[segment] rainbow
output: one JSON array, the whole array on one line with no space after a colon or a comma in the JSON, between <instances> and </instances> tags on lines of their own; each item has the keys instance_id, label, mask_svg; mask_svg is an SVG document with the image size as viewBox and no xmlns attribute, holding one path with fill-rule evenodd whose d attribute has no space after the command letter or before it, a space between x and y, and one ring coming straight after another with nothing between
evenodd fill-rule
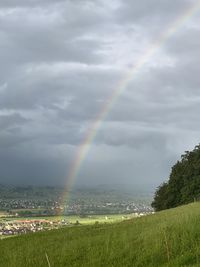
<instances>
[{"instance_id":1,"label":"rainbow","mask_svg":"<svg viewBox=\"0 0 200 267\"><path fill-rule=\"evenodd\" d=\"M72 163L68 174L65 188L64 193L61 197L61 206L67 201L68 191L72 186L79 172L83 162L85 158L98 131L106 117L110 111L116 103L121 94L125 91L128 84L134 77L137 73L149 60L157 51L159 49L175 34L180 27L199 11L200 7L200 0L198 0L174 20L167 28L150 46L145 52L141 58L133 65L119 82L110 95L107 100L102 107L99 113L98 113L88 129L86 134L78 148L74 159Z\"/></svg>"}]
</instances>

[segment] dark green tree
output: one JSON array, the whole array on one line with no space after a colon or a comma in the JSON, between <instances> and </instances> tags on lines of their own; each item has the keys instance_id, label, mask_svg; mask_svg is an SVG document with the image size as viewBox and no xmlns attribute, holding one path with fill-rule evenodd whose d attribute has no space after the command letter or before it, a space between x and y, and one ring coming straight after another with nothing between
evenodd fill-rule
<instances>
[{"instance_id":1,"label":"dark green tree","mask_svg":"<svg viewBox=\"0 0 200 267\"><path fill-rule=\"evenodd\" d=\"M195 200L199 200L200 196L200 144L194 148L192 152L186 151L184 155L181 156L181 160L176 163L173 167L168 181L160 185L155 192L154 199L152 203L152 207L154 207L156 211L175 207L180 205L189 203Z\"/></svg>"},{"instance_id":2,"label":"dark green tree","mask_svg":"<svg viewBox=\"0 0 200 267\"><path fill-rule=\"evenodd\" d=\"M154 200L152 203L152 207L156 209L156 210L160 210L167 209L167 204L166 200L168 199L167 193L168 195L168 184L166 183L164 183L160 185L157 189L155 193Z\"/></svg>"}]
</instances>

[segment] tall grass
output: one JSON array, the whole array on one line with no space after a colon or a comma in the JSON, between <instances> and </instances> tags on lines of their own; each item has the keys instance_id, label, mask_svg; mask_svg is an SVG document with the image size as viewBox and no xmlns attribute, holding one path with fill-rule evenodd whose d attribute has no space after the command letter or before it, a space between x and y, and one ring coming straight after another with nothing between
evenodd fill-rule
<instances>
[{"instance_id":1,"label":"tall grass","mask_svg":"<svg viewBox=\"0 0 200 267\"><path fill-rule=\"evenodd\" d=\"M126 267L139 266L143 267L150 266L154 267L167 266L171 267L182 266L200 266L200 202L158 213L153 215L113 224L108 225L104 224L89 226L80 226L40 233L30 234L0 241L0 266L5 267L46 267L50 263L51 267L68 267L101 266Z\"/></svg>"}]
</instances>

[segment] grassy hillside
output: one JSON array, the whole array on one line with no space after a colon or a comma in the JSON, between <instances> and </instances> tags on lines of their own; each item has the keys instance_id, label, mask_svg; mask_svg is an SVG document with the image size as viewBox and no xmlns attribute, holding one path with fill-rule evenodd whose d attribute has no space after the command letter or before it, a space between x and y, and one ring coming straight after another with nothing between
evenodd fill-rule
<instances>
[{"instance_id":1,"label":"grassy hillside","mask_svg":"<svg viewBox=\"0 0 200 267\"><path fill-rule=\"evenodd\" d=\"M0 266L5 267L43 267L47 266L56 267L60 266L64 267L99 266L114 266L112 267L139 266L143 267L150 266L173 266L200 266L200 203L195 203L189 205L161 212L154 215L114 224L107 225L81 226L74 227L47 232L32 234L7 239L0 241ZM47 264L46 253L49 259L50 265Z\"/></svg>"}]
</instances>

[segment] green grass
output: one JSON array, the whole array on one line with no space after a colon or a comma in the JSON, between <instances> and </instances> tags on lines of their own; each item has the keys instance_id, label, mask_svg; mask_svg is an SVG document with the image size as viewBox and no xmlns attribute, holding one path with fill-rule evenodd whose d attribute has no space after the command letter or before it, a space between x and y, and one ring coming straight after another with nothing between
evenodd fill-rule
<instances>
[{"instance_id":1,"label":"green grass","mask_svg":"<svg viewBox=\"0 0 200 267\"><path fill-rule=\"evenodd\" d=\"M74 267L90 266L93 267L106 266L120 267L133 266L144 267L149 266L156 267L167 266L165 267L188 266L200 266L200 203L196 203L162 212L153 215L134 219L118 223L71 227L63 229L20 236L0 241L0 266L7 267L48 267L48 263L45 254L47 253L51 266Z\"/></svg>"},{"instance_id":2,"label":"green grass","mask_svg":"<svg viewBox=\"0 0 200 267\"><path fill-rule=\"evenodd\" d=\"M29 217L18 217L14 218L10 217L5 218L4 217L2 221L25 220L35 220L44 219L52 221L59 221L63 219L73 224L78 220L80 224L86 225L93 224L98 221L100 223L111 223L118 222L135 217L133 214L110 214L108 215L93 215L85 217L81 217L77 215L65 216L41 216L33 217L35 216ZM1 223L1 219L0 217L0 221Z\"/></svg>"}]
</instances>

